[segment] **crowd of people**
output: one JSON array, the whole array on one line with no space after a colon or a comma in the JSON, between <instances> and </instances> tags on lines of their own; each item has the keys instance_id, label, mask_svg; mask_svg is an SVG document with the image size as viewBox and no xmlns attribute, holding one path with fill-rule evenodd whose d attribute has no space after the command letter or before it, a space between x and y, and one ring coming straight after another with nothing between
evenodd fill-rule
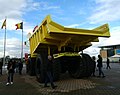
<instances>
[{"instance_id":1,"label":"crowd of people","mask_svg":"<svg viewBox=\"0 0 120 95\"><path fill-rule=\"evenodd\" d=\"M18 60L10 59L7 64L7 73L8 77L7 75L7 81L6 86L10 85L11 84L12 85L14 81L14 73L19 73L19 75L22 75L23 62L20 60ZM45 78L45 82L44 87L48 87L47 83L48 84L49 81L51 84L51 86L53 89L57 87L57 86L54 85L53 81L52 70L52 66L53 62L52 61L53 57L49 55L48 57L48 61L46 69ZM2 76L2 71L3 61L0 61L0 73Z\"/></svg>"},{"instance_id":2,"label":"crowd of people","mask_svg":"<svg viewBox=\"0 0 120 95\"><path fill-rule=\"evenodd\" d=\"M18 60L10 59L7 64L7 73L8 77L7 75L7 81L6 85L13 84L13 79L14 73L19 73L21 76L22 73L23 63L20 59ZM0 75L4 74L3 73L3 67L2 69L3 65L3 57L0 61Z\"/></svg>"},{"instance_id":3,"label":"crowd of people","mask_svg":"<svg viewBox=\"0 0 120 95\"><path fill-rule=\"evenodd\" d=\"M23 62L20 60L16 60L18 61L11 59L8 61L7 67L8 73L7 81L6 85L8 85L13 84L13 80L14 74L15 72L20 74L21 75L22 74ZM46 70L45 76L45 80L44 87L48 87L48 82L50 82L51 86L53 89L57 87L57 86L54 85L53 81L52 70L52 66L53 62L52 61L53 57L50 55L49 54L48 58ZM95 76L96 67L98 70L98 77L100 77L104 78L105 76L105 75L102 69L103 65L102 61L103 63L103 61L101 56L99 55L98 54L98 59L96 60L95 56L92 57L94 66L93 67L92 77L93 75L95 78L96 74ZM108 57L106 62L107 66L106 69L111 69L111 68L109 64L110 62ZM4 62L0 61L0 75L2 75L2 69L3 63Z\"/></svg>"},{"instance_id":4,"label":"crowd of people","mask_svg":"<svg viewBox=\"0 0 120 95\"><path fill-rule=\"evenodd\" d=\"M23 64L21 60L17 60L17 61L10 59L7 65L8 75L7 81L6 85L13 84L13 79L15 71L17 74L17 71L18 69L20 76L22 73ZM16 69L17 70L15 70L15 69Z\"/></svg>"},{"instance_id":5,"label":"crowd of people","mask_svg":"<svg viewBox=\"0 0 120 95\"><path fill-rule=\"evenodd\" d=\"M99 73L97 77L101 77L104 78L105 76L105 75L102 69L103 67L103 60L101 56L99 55L98 54L98 59L96 60L95 56L92 57L94 66L93 69L92 76L94 76L95 78L96 74L95 76L95 71L99 70L98 71L98 73ZM107 56L106 65L106 69L111 69L110 65L110 61L108 57Z\"/></svg>"}]
</instances>

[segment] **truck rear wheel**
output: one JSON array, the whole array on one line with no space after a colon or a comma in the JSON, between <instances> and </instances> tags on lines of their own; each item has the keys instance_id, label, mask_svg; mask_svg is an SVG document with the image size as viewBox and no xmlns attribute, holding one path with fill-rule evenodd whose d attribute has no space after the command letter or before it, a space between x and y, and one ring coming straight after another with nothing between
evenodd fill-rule
<instances>
[{"instance_id":1,"label":"truck rear wheel","mask_svg":"<svg viewBox=\"0 0 120 95\"><path fill-rule=\"evenodd\" d=\"M87 77L91 76L92 72L93 72L94 64L92 58L87 54L83 54L82 57L83 55L83 60L82 61L85 65L86 69L85 70L85 77Z\"/></svg>"},{"instance_id":2,"label":"truck rear wheel","mask_svg":"<svg viewBox=\"0 0 120 95\"><path fill-rule=\"evenodd\" d=\"M86 54L82 54L82 57L78 56L74 57L71 57L69 61L68 68L69 73L72 77L77 78L87 77L91 76L91 74L93 70L93 62L90 56Z\"/></svg>"}]
</instances>

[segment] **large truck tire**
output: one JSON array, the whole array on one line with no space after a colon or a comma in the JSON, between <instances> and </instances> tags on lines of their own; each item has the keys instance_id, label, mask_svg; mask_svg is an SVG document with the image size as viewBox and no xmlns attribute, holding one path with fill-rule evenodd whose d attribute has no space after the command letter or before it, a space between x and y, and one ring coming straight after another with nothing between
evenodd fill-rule
<instances>
[{"instance_id":1,"label":"large truck tire","mask_svg":"<svg viewBox=\"0 0 120 95\"><path fill-rule=\"evenodd\" d=\"M64 72L65 74L68 69L68 60L66 56L62 56L64 57L60 57L56 59L59 61L60 67L60 73L62 73L63 74Z\"/></svg>"},{"instance_id":2,"label":"large truck tire","mask_svg":"<svg viewBox=\"0 0 120 95\"><path fill-rule=\"evenodd\" d=\"M46 64L48 61L48 57L47 53L43 52L44 53L40 53L36 59L36 64L35 68L36 76L38 82L42 83L45 81L45 77L46 73L45 75L46 71ZM53 80L55 81L59 80L60 72L60 65L58 60L53 60L53 73L52 71L53 76Z\"/></svg>"},{"instance_id":3,"label":"large truck tire","mask_svg":"<svg viewBox=\"0 0 120 95\"><path fill-rule=\"evenodd\" d=\"M90 56L86 54L81 54L81 56L78 56L74 57L76 56L69 58L68 71L70 75L71 76L75 78L80 78L87 77L91 76L93 69L93 62Z\"/></svg>"},{"instance_id":4,"label":"large truck tire","mask_svg":"<svg viewBox=\"0 0 120 95\"><path fill-rule=\"evenodd\" d=\"M83 77L83 75L85 67L83 63L82 62L82 58L79 56L73 56L69 58L68 69L68 71L71 77L75 78L79 78ZM82 69L81 70L81 68L82 68Z\"/></svg>"},{"instance_id":5,"label":"large truck tire","mask_svg":"<svg viewBox=\"0 0 120 95\"><path fill-rule=\"evenodd\" d=\"M36 78L38 82L43 83L45 79L45 71L44 67L45 67L43 62L43 58L42 60L41 55L39 55L36 59L36 63L35 68Z\"/></svg>"},{"instance_id":6,"label":"large truck tire","mask_svg":"<svg viewBox=\"0 0 120 95\"><path fill-rule=\"evenodd\" d=\"M53 80L55 81L59 80L61 71L60 64L60 60L58 59L54 59L53 62Z\"/></svg>"},{"instance_id":7,"label":"large truck tire","mask_svg":"<svg viewBox=\"0 0 120 95\"><path fill-rule=\"evenodd\" d=\"M83 58L82 59L83 64L84 63L86 68L85 71L85 77L87 77L91 76L92 72L93 72L94 64L92 58L87 54L82 54Z\"/></svg>"},{"instance_id":8,"label":"large truck tire","mask_svg":"<svg viewBox=\"0 0 120 95\"><path fill-rule=\"evenodd\" d=\"M35 74L35 58L29 58L28 61L27 68L27 72L30 76L34 76Z\"/></svg>"}]
</instances>

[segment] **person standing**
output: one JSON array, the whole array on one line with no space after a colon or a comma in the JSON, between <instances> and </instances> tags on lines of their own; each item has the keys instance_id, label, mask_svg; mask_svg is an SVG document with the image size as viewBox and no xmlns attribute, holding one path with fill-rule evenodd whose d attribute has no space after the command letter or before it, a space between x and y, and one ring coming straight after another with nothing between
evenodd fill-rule
<instances>
[{"instance_id":1,"label":"person standing","mask_svg":"<svg viewBox=\"0 0 120 95\"><path fill-rule=\"evenodd\" d=\"M103 65L102 62L102 58L99 54L98 57L97 64L98 62L97 66L99 71L99 76L97 77L101 77L101 74L103 79L105 76L102 70Z\"/></svg>"},{"instance_id":2,"label":"person standing","mask_svg":"<svg viewBox=\"0 0 120 95\"><path fill-rule=\"evenodd\" d=\"M19 74L22 75L22 71L23 65L22 61L19 61L18 65L19 63Z\"/></svg>"},{"instance_id":3,"label":"person standing","mask_svg":"<svg viewBox=\"0 0 120 95\"><path fill-rule=\"evenodd\" d=\"M3 59L1 57L0 62L0 75L2 75L2 69L3 63Z\"/></svg>"},{"instance_id":4,"label":"person standing","mask_svg":"<svg viewBox=\"0 0 120 95\"><path fill-rule=\"evenodd\" d=\"M110 62L108 57L107 59L107 65L106 69L109 69L107 68L111 69L110 64L109 66Z\"/></svg>"},{"instance_id":5,"label":"person standing","mask_svg":"<svg viewBox=\"0 0 120 95\"><path fill-rule=\"evenodd\" d=\"M10 84L13 84L13 78L14 74L15 70L14 72L15 66L14 60L11 59L8 63L7 68L8 72L8 76L6 86Z\"/></svg>"},{"instance_id":6,"label":"person standing","mask_svg":"<svg viewBox=\"0 0 120 95\"><path fill-rule=\"evenodd\" d=\"M18 73L19 71L19 60L17 60L15 64L16 68L15 67L15 72Z\"/></svg>"},{"instance_id":7,"label":"person standing","mask_svg":"<svg viewBox=\"0 0 120 95\"><path fill-rule=\"evenodd\" d=\"M94 55L92 58L93 62L93 69L92 76L95 77L96 64L96 60L95 62L96 59Z\"/></svg>"},{"instance_id":8,"label":"person standing","mask_svg":"<svg viewBox=\"0 0 120 95\"><path fill-rule=\"evenodd\" d=\"M45 82L44 87L48 87L47 84L49 80L51 84L52 89L53 88L54 89L56 87L58 87L54 85L53 80L53 73L52 75L53 69L52 64L53 64L52 60L52 56L50 54L48 57L48 61L46 65L45 79Z\"/></svg>"}]
</instances>

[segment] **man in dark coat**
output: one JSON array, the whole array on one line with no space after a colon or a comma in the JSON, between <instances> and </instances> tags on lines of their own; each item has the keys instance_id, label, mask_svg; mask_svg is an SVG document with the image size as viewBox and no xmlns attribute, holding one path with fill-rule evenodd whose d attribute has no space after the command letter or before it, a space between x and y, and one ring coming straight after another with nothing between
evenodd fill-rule
<instances>
[{"instance_id":1,"label":"man in dark coat","mask_svg":"<svg viewBox=\"0 0 120 95\"><path fill-rule=\"evenodd\" d=\"M21 76L22 72L23 65L22 61L19 61L18 66L19 64L19 73Z\"/></svg>"},{"instance_id":2,"label":"man in dark coat","mask_svg":"<svg viewBox=\"0 0 120 95\"><path fill-rule=\"evenodd\" d=\"M102 74L103 79L105 77L103 72L102 69L103 65L102 64L102 58L99 54L98 57L98 61L97 59L98 64L97 65L99 72L99 76L97 77L101 77Z\"/></svg>"},{"instance_id":3,"label":"man in dark coat","mask_svg":"<svg viewBox=\"0 0 120 95\"><path fill-rule=\"evenodd\" d=\"M3 62L3 58L1 58L0 61L0 75L2 75L2 70Z\"/></svg>"},{"instance_id":4,"label":"man in dark coat","mask_svg":"<svg viewBox=\"0 0 120 95\"><path fill-rule=\"evenodd\" d=\"M45 83L44 87L48 87L47 84L49 80L51 84L51 86L53 89L56 87L53 82L53 73L52 75L53 69L52 64L53 64L52 60L52 56L49 55L48 57L48 61L46 65L46 70L45 79Z\"/></svg>"},{"instance_id":5,"label":"man in dark coat","mask_svg":"<svg viewBox=\"0 0 120 95\"><path fill-rule=\"evenodd\" d=\"M110 62L108 57L107 59L107 65L106 69L109 69L107 68L111 69L110 64L109 66Z\"/></svg>"},{"instance_id":6,"label":"man in dark coat","mask_svg":"<svg viewBox=\"0 0 120 95\"><path fill-rule=\"evenodd\" d=\"M95 62L96 59L94 55L92 58L93 64L93 69L92 76L96 77L95 76L96 64L96 60Z\"/></svg>"},{"instance_id":7,"label":"man in dark coat","mask_svg":"<svg viewBox=\"0 0 120 95\"><path fill-rule=\"evenodd\" d=\"M14 72L15 67L15 63L14 60L10 60L8 63L7 67L8 73L8 80L6 84L6 85L13 84L13 78L14 74L15 70Z\"/></svg>"}]
</instances>

